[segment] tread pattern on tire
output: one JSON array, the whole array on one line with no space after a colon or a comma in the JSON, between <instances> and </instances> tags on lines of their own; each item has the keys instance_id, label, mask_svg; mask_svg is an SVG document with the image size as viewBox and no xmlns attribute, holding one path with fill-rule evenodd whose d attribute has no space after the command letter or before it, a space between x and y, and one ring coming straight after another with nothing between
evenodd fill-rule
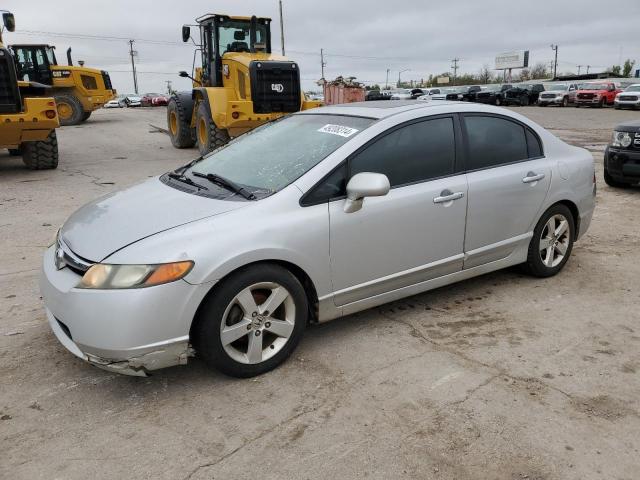
<instances>
[{"instance_id":1,"label":"tread pattern on tire","mask_svg":"<svg viewBox=\"0 0 640 480\"><path fill-rule=\"evenodd\" d=\"M187 117L187 111L177 95L173 95L170 99L167 106L167 113L169 130L169 134L173 146L177 148L190 148L194 146L196 142L194 130L190 125L191 121L191 116ZM175 136L171 133L170 122L170 116L172 111L175 110L177 118L177 133Z\"/></svg>"},{"instance_id":2,"label":"tread pattern on tire","mask_svg":"<svg viewBox=\"0 0 640 480\"><path fill-rule=\"evenodd\" d=\"M198 117L196 121L197 125L201 115L205 115L208 127L208 145L201 145L199 141L197 141L199 150L201 155L204 155L225 145L229 142L230 138L228 132L225 130L218 128L213 121L205 104L200 102L198 109Z\"/></svg>"},{"instance_id":3,"label":"tread pattern on tire","mask_svg":"<svg viewBox=\"0 0 640 480\"><path fill-rule=\"evenodd\" d=\"M46 140L33 142L24 142L21 146L23 161L29 169L34 170L55 169L58 165L58 148L56 132L52 130Z\"/></svg>"},{"instance_id":4,"label":"tread pattern on tire","mask_svg":"<svg viewBox=\"0 0 640 480\"><path fill-rule=\"evenodd\" d=\"M60 124L63 126L77 125L83 121L84 110L81 103L75 96L71 94L64 93L54 95L55 103L65 103L71 106L73 112L72 116L68 119L64 120L60 117Z\"/></svg>"},{"instance_id":5,"label":"tread pattern on tire","mask_svg":"<svg viewBox=\"0 0 640 480\"><path fill-rule=\"evenodd\" d=\"M83 122L85 121L91 116L92 112L93 111L89 111L87 112L83 112L82 119L81 121Z\"/></svg>"}]
</instances>

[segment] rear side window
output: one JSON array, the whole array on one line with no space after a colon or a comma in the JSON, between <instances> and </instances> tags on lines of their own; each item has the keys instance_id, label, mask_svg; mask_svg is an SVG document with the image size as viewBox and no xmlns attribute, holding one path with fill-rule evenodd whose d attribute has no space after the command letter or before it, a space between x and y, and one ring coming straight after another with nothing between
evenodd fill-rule
<instances>
[{"instance_id":1,"label":"rear side window","mask_svg":"<svg viewBox=\"0 0 640 480\"><path fill-rule=\"evenodd\" d=\"M524 160L528 158L527 142L524 127L517 123L503 118L491 116L472 115L464 117L469 149L468 162L468 170L474 170L492 167Z\"/></svg>"},{"instance_id":2,"label":"rear side window","mask_svg":"<svg viewBox=\"0 0 640 480\"><path fill-rule=\"evenodd\" d=\"M529 129L525 127L526 133L526 137L528 149L528 154L529 158L535 158L542 157L543 155L542 147L540 141L536 135Z\"/></svg>"},{"instance_id":3,"label":"rear side window","mask_svg":"<svg viewBox=\"0 0 640 480\"><path fill-rule=\"evenodd\" d=\"M350 176L363 172L372 172L385 174L388 178L392 187L427 180L452 174L454 172L455 148L454 123L452 117L446 117L422 121L404 126L397 129L370 144L365 150L355 155L350 161Z\"/></svg>"}]
</instances>

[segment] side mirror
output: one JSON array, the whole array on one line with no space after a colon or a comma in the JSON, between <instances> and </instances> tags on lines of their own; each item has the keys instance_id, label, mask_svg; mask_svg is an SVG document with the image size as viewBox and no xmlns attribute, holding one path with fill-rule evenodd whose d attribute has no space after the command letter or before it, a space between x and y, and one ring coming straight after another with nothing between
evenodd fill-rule
<instances>
[{"instance_id":1,"label":"side mirror","mask_svg":"<svg viewBox=\"0 0 640 480\"><path fill-rule=\"evenodd\" d=\"M386 175L377 173L363 172L355 175L350 179L346 187L347 197L344 207L344 213L352 213L362 209L364 197L384 196L390 191L390 184Z\"/></svg>"},{"instance_id":2,"label":"side mirror","mask_svg":"<svg viewBox=\"0 0 640 480\"><path fill-rule=\"evenodd\" d=\"M3 15L3 23L8 32L14 32L15 28L15 19L13 14L9 12L3 12L2 17Z\"/></svg>"},{"instance_id":3,"label":"side mirror","mask_svg":"<svg viewBox=\"0 0 640 480\"><path fill-rule=\"evenodd\" d=\"M182 36L183 42L188 42L191 37L190 31L190 27L186 25L183 25L182 28Z\"/></svg>"},{"instance_id":4,"label":"side mirror","mask_svg":"<svg viewBox=\"0 0 640 480\"><path fill-rule=\"evenodd\" d=\"M181 77L185 78L189 78L189 74L185 71L181 71L177 74Z\"/></svg>"}]
</instances>

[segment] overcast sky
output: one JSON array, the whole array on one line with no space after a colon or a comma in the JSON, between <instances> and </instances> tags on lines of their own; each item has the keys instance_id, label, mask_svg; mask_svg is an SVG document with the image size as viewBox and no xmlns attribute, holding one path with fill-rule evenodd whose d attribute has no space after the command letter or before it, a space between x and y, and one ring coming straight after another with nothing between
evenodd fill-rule
<instances>
[{"instance_id":1,"label":"overcast sky","mask_svg":"<svg viewBox=\"0 0 640 480\"><path fill-rule=\"evenodd\" d=\"M640 18L640 0L630 0L606 3L601 0L510 1L498 0L469 0L376 2L359 0L283 0L286 54L300 64L304 89L313 89L320 76L320 48L325 50L325 75L329 80L339 75L356 77L363 82L385 84L387 68L391 70L390 80L397 80L399 70L411 69L402 74L402 80L416 80L450 70L451 58L459 58L460 73L475 73L485 64L493 68L496 54L514 50L530 50L530 64L553 60L552 43L558 44L558 72L577 72L577 65L590 65L590 72L602 71L629 58L640 61L638 22ZM176 71L192 69L193 45L181 43L180 27L205 12L273 17L272 43L274 52L280 52L278 1L202 0L177 1L161 0L111 0L104 2L87 2L83 0L3 0L1 8L11 10L16 16L16 32L5 34L5 43L47 43L56 45L59 63L66 63L65 50L72 46L74 60L85 60L86 65L110 71L115 88L124 93L133 91L127 38L136 39L140 93L165 91L167 79L178 89L189 89L190 81L178 78ZM85 35L123 38L109 39L71 38L63 35Z\"/></svg>"}]
</instances>

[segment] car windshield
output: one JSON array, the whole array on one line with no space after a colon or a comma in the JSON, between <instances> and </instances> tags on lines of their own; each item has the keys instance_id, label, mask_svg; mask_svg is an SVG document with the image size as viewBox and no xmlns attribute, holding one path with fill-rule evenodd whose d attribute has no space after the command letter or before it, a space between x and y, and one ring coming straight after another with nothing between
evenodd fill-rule
<instances>
[{"instance_id":1,"label":"car windshield","mask_svg":"<svg viewBox=\"0 0 640 480\"><path fill-rule=\"evenodd\" d=\"M527 89L531 89L532 87L532 85L530 84L517 84L519 85L515 85L514 88Z\"/></svg>"},{"instance_id":2,"label":"car windshield","mask_svg":"<svg viewBox=\"0 0 640 480\"><path fill-rule=\"evenodd\" d=\"M501 90L501 86L499 85L488 85L484 87L480 87L484 90L491 92L496 92Z\"/></svg>"},{"instance_id":3,"label":"car windshield","mask_svg":"<svg viewBox=\"0 0 640 480\"><path fill-rule=\"evenodd\" d=\"M563 84L552 84L545 87L547 90L554 91L564 91L568 90L568 86Z\"/></svg>"},{"instance_id":4,"label":"car windshield","mask_svg":"<svg viewBox=\"0 0 640 480\"><path fill-rule=\"evenodd\" d=\"M192 167L191 171L203 174L216 174L247 188L273 193L279 191L304 174L338 148L373 123L375 119L340 115L302 114L290 116L255 129L233 141L225 147L213 152Z\"/></svg>"},{"instance_id":5,"label":"car windshield","mask_svg":"<svg viewBox=\"0 0 640 480\"><path fill-rule=\"evenodd\" d=\"M629 92L640 92L640 85L633 85L631 86L630 86L624 91Z\"/></svg>"},{"instance_id":6,"label":"car windshield","mask_svg":"<svg viewBox=\"0 0 640 480\"><path fill-rule=\"evenodd\" d=\"M583 84L581 87L582 90L605 90L609 87L608 86L607 84Z\"/></svg>"}]
</instances>

